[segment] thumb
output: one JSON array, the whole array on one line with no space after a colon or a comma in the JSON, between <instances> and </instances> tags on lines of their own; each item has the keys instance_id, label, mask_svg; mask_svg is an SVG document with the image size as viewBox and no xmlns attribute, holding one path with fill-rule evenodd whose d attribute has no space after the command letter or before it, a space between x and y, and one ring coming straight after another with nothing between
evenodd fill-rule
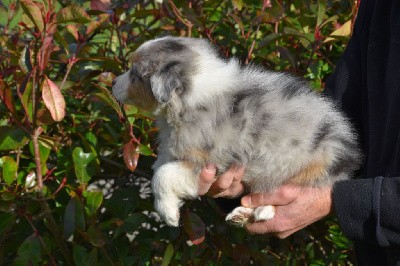
<instances>
[{"instance_id":1,"label":"thumb","mask_svg":"<svg viewBox=\"0 0 400 266\"><path fill-rule=\"evenodd\" d=\"M277 190L273 192L267 193L255 193L244 196L241 200L241 204L243 207L254 208L262 206L270 205L277 206L282 205L286 205L293 201L295 199L296 193L290 189L286 189L285 187L282 187Z\"/></svg>"}]
</instances>

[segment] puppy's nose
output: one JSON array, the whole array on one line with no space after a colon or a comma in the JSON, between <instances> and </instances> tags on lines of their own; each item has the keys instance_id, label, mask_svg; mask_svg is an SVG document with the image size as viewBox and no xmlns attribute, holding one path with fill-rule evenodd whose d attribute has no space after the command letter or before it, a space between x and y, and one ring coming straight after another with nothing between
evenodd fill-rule
<instances>
[{"instance_id":1,"label":"puppy's nose","mask_svg":"<svg viewBox=\"0 0 400 266\"><path fill-rule=\"evenodd\" d=\"M113 79L112 84L112 86L115 86L116 82L116 79Z\"/></svg>"}]
</instances>

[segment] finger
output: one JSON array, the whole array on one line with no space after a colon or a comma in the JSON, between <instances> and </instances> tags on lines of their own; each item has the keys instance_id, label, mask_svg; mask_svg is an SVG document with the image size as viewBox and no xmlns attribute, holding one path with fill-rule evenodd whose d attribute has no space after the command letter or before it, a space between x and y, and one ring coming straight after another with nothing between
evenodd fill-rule
<instances>
[{"instance_id":1,"label":"finger","mask_svg":"<svg viewBox=\"0 0 400 266\"><path fill-rule=\"evenodd\" d=\"M207 193L212 185L216 178L215 176L216 172L216 168L214 165L210 164L203 168L200 174L198 191L198 195L203 195Z\"/></svg>"},{"instance_id":2,"label":"finger","mask_svg":"<svg viewBox=\"0 0 400 266\"><path fill-rule=\"evenodd\" d=\"M253 223L247 223L245 227L248 232L252 234L264 234L269 233L269 234L273 233L273 234L277 233L278 230L277 229L276 224L274 219L271 219L271 220L255 222Z\"/></svg>"},{"instance_id":3,"label":"finger","mask_svg":"<svg viewBox=\"0 0 400 266\"><path fill-rule=\"evenodd\" d=\"M217 178L217 179L212 185L209 190L208 195L215 197L236 197L242 194L244 190L243 184L241 184L241 180L244 173L244 166L234 166L236 165L230 167L227 171Z\"/></svg>"},{"instance_id":4,"label":"finger","mask_svg":"<svg viewBox=\"0 0 400 266\"><path fill-rule=\"evenodd\" d=\"M245 192L245 188L243 184L239 182L233 182L230 188L219 193L213 195L214 198L222 197L229 198L234 198L238 197L244 193Z\"/></svg>"},{"instance_id":5,"label":"finger","mask_svg":"<svg viewBox=\"0 0 400 266\"><path fill-rule=\"evenodd\" d=\"M300 190L298 186L290 186L286 185L281 187L274 191L269 193L255 193L244 196L241 200L241 203L243 207L255 208L260 206L271 205L277 206L286 205L292 202L297 196Z\"/></svg>"},{"instance_id":6,"label":"finger","mask_svg":"<svg viewBox=\"0 0 400 266\"><path fill-rule=\"evenodd\" d=\"M281 239L284 239L288 237L294 233L300 230L305 227L299 227L294 229L293 229L279 233L273 234L277 237Z\"/></svg>"}]
</instances>

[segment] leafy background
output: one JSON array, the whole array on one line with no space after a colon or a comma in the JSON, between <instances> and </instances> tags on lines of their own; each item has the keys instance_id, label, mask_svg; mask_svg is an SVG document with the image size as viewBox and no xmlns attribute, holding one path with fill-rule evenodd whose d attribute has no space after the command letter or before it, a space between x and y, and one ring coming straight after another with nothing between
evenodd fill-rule
<instances>
[{"instance_id":1,"label":"leafy background","mask_svg":"<svg viewBox=\"0 0 400 266\"><path fill-rule=\"evenodd\" d=\"M151 115L131 106L120 107L110 95L112 79L129 68L129 56L142 42L159 36L170 35L199 37L207 39L218 47L222 56L236 56L245 63L254 62L271 69L289 71L308 79L318 92L324 88L324 81L343 52L350 33L358 3L350 0L275 0L253 1L248 0L134 1L2 0L0 7L0 265L244 265L305 264L310 265L351 264L353 260L351 243L342 234L334 219L330 218L315 224L282 241L266 236L253 236L240 229L228 226L224 221L224 211L213 199L205 197L185 204L181 228L167 228L154 212L149 184L152 174L150 169L157 152L155 137L157 130L153 125Z\"/></svg>"}]
</instances>

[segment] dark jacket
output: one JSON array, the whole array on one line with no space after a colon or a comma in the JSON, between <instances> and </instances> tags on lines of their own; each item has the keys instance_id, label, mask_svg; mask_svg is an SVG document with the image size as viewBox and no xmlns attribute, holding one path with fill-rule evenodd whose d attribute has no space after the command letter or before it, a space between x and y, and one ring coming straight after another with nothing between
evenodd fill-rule
<instances>
[{"instance_id":1,"label":"dark jacket","mask_svg":"<svg viewBox=\"0 0 400 266\"><path fill-rule=\"evenodd\" d=\"M358 129L365 158L361 179L339 182L334 186L333 195L334 208L340 224L345 235L355 241L357 259L361 265L400 265L400 0L361 0L360 6L353 33L343 57L339 62L333 75L328 79L326 87L326 94L334 97L350 117Z\"/></svg>"}]
</instances>

